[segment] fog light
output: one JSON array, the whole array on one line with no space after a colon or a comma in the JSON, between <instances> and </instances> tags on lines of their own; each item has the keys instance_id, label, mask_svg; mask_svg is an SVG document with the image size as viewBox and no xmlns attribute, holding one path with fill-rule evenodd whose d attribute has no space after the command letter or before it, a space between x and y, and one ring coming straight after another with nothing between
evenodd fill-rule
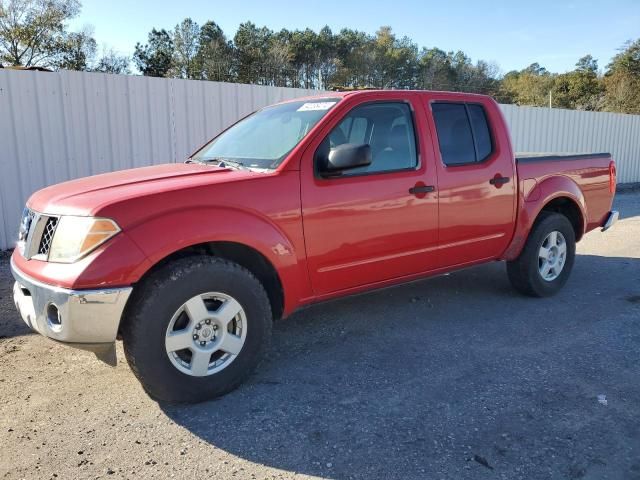
<instances>
[{"instance_id":1,"label":"fog light","mask_svg":"<svg viewBox=\"0 0 640 480\"><path fill-rule=\"evenodd\" d=\"M62 326L62 319L58 307L54 304L49 304L47 308L47 318L48 324L51 329L55 331L59 331Z\"/></svg>"}]
</instances>

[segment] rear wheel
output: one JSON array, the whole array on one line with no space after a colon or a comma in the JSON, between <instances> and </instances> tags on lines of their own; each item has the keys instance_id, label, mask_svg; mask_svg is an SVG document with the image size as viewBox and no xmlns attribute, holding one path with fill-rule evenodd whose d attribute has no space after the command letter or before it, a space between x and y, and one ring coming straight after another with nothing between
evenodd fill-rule
<instances>
[{"instance_id":1,"label":"rear wheel","mask_svg":"<svg viewBox=\"0 0 640 480\"><path fill-rule=\"evenodd\" d=\"M133 371L151 397L157 400L171 402L195 402L210 399L225 394L238 386L258 364L269 341L272 321L270 306L265 290L257 279L243 267L223 259L202 256L176 260L156 271L137 288L137 294L128 310L122 332L126 357Z\"/></svg>"},{"instance_id":2,"label":"rear wheel","mask_svg":"<svg viewBox=\"0 0 640 480\"><path fill-rule=\"evenodd\" d=\"M520 292L531 296L542 297L554 295L562 288L568 279L572 269L575 255L575 234L571 222L564 216L558 213L548 212L542 212L531 231L524 248L517 260L507 262L507 272L512 285Z\"/></svg>"}]
</instances>

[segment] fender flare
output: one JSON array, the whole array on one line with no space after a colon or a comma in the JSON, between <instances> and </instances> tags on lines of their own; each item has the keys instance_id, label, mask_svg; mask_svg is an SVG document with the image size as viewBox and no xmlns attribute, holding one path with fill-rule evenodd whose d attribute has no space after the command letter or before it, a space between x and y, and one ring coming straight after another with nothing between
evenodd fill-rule
<instances>
[{"instance_id":1,"label":"fender flare","mask_svg":"<svg viewBox=\"0 0 640 480\"><path fill-rule=\"evenodd\" d=\"M511 242L502 256L502 260L513 260L517 258L523 249L530 232L541 211L551 202L560 198L567 198L578 208L582 222L582 231L577 234L578 240L584 234L587 223L587 209L584 195L577 183L567 176L561 175L556 175L545 178L525 195L521 193L519 199L519 209L514 234Z\"/></svg>"}]
</instances>

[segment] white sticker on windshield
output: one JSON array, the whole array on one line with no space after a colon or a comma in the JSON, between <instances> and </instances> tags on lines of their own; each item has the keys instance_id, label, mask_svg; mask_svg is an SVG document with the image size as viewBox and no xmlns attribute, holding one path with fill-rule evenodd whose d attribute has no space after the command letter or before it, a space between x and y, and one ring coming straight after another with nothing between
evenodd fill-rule
<instances>
[{"instance_id":1,"label":"white sticker on windshield","mask_svg":"<svg viewBox=\"0 0 640 480\"><path fill-rule=\"evenodd\" d=\"M338 102L316 102L314 103L305 103L296 110L298 111L322 111L327 110Z\"/></svg>"}]
</instances>

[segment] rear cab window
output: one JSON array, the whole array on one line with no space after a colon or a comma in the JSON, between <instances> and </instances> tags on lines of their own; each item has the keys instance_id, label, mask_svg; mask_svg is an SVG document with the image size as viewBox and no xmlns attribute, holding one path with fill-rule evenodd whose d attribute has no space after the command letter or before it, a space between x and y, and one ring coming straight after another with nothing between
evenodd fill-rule
<instances>
[{"instance_id":1,"label":"rear cab window","mask_svg":"<svg viewBox=\"0 0 640 480\"><path fill-rule=\"evenodd\" d=\"M493 150L493 146L487 116L483 107L479 104L465 103L433 102L431 107L436 128L439 147L443 163L448 166L465 165L482 162L490 156Z\"/></svg>"}]
</instances>

